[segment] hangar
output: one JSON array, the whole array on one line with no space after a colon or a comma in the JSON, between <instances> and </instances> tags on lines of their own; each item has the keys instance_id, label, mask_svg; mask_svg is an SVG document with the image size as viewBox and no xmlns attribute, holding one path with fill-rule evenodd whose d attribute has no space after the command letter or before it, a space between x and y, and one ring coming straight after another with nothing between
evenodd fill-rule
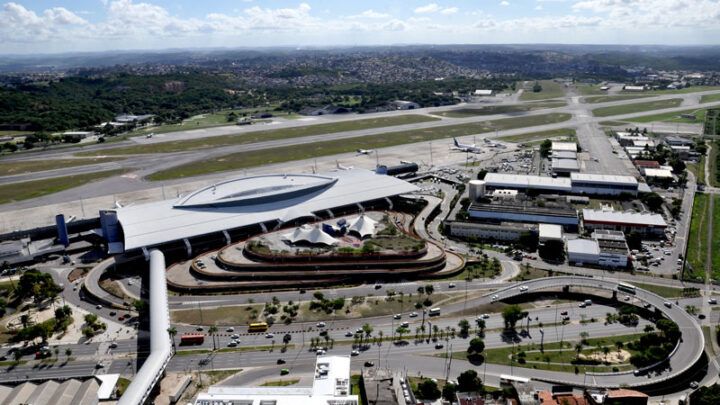
<instances>
[{"instance_id":1,"label":"hangar","mask_svg":"<svg viewBox=\"0 0 720 405\"><path fill-rule=\"evenodd\" d=\"M188 238L219 234L227 230L254 225L267 226L276 226L299 219L333 215L327 211L346 206L357 205L356 211L364 210L361 204L417 191L417 187L405 181L389 176L362 169L353 169L321 174L278 174L253 176L229 180L207 186L185 196L167 200L118 208L114 210L101 211L102 236L108 241L109 254L155 246L174 241L184 241L189 250Z\"/></svg>"}]
</instances>

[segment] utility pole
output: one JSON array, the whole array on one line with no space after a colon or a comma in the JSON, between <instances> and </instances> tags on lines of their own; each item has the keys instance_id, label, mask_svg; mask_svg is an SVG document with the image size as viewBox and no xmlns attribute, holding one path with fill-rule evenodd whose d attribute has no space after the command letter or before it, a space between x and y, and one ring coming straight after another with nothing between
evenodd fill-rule
<instances>
[{"instance_id":1,"label":"utility pole","mask_svg":"<svg viewBox=\"0 0 720 405\"><path fill-rule=\"evenodd\" d=\"M432 147L432 143L430 140L429 144L430 152L430 166L432 169L433 165L433 154Z\"/></svg>"}]
</instances>

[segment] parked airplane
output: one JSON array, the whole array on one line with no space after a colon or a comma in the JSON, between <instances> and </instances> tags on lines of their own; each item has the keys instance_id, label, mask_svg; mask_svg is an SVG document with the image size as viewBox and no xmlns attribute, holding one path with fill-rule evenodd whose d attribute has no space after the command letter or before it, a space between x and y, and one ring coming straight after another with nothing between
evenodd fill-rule
<instances>
[{"instance_id":1,"label":"parked airplane","mask_svg":"<svg viewBox=\"0 0 720 405\"><path fill-rule=\"evenodd\" d=\"M371 154L375 151L371 149L359 149L356 151L358 154L362 154L367 155Z\"/></svg>"},{"instance_id":2,"label":"parked airplane","mask_svg":"<svg viewBox=\"0 0 720 405\"><path fill-rule=\"evenodd\" d=\"M453 138L455 147L454 148L461 151L466 152L477 153L481 153L483 152L481 148L477 147L473 143L472 145L459 143L456 138Z\"/></svg>"},{"instance_id":3,"label":"parked airplane","mask_svg":"<svg viewBox=\"0 0 720 405\"><path fill-rule=\"evenodd\" d=\"M353 169L353 166L349 166L349 167L341 165L336 159L336 166L338 170L349 170Z\"/></svg>"}]
</instances>

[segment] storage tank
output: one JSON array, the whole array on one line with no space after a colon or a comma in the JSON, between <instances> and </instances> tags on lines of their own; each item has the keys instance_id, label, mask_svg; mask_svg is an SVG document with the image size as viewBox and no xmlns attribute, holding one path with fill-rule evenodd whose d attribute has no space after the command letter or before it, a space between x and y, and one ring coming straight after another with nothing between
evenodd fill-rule
<instances>
[{"instance_id":1,"label":"storage tank","mask_svg":"<svg viewBox=\"0 0 720 405\"><path fill-rule=\"evenodd\" d=\"M480 198L484 197L485 193L485 188L486 182L482 180L471 180L469 183L469 196L472 201L476 201Z\"/></svg>"}]
</instances>

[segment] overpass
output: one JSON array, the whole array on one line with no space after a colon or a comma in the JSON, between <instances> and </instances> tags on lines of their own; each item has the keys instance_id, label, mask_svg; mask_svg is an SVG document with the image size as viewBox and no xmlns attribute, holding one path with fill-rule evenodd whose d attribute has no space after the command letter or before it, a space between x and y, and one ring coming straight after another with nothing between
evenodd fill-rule
<instances>
[{"instance_id":1,"label":"overpass","mask_svg":"<svg viewBox=\"0 0 720 405\"><path fill-rule=\"evenodd\" d=\"M679 376L691 368L703 356L705 340L700 326L691 315L673 303L658 295L636 287L634 296L638 299L649 304L666 317L678 325L682 335L675 348L668 358L660 363L667 363L667 370L649 377L644 372L636 375L634 371L629 371L610 373L586 373L593 378L586 382L584 377L567 373L553 373L556 377L535 378L553 383L578 386L611 388L612 387L640 387L663 382ZM566 287L579 287L605 290L617 292L618 282L588 277L568 276L558 276L531 280L500 289L484 296L485 304L494 301L493 297L497 295L497 300L505 300L533 292ZM528 377L533 378L531 369L521 369L518 374L527 374ZM649 371L655 366L650 366L641 371ZM519 290L524 286L529 288L524 291ZM664 305L667 301L671 306Z\"/></svg>"}]
</instances>

